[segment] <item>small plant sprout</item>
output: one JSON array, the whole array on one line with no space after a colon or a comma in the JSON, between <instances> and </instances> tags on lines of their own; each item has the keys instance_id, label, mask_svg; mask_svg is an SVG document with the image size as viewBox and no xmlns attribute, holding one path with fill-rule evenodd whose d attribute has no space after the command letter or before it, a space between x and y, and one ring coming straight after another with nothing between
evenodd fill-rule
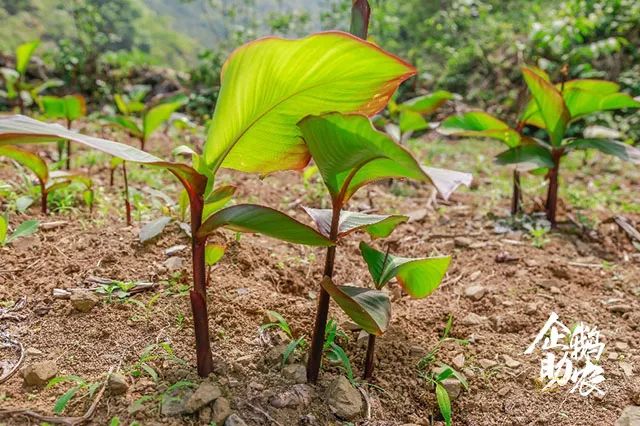
<instances>
[{"instance_id":1,"label":"small plant sprout","mask_svg":"<svg viewBox=\"0 0 640 426\"><path fill-rule=\"evenodd\" d=\"M80 174L75 174L62 171L56 171L50 172L46 162L38 155L29 151L13 146L0 144L0 156L4 156L13 160L27 168L35 174L40 188L41 200L41 210L44 215L48 213L47 202L49 194L56 190L64 188L74 182L80 182L85 188L85 192L91 192L90 196L83 196L89 207L92 208L93 202L93 185L91 179L84 175Z\"/></svg>"},{"instance_id":2,"label":"small plant sprout","mask_svg":"<svg viewBox=\"0 0 640 426\"><path fill-rule=\"evenodd\" d=\"M374 238L385 238L400 224L407 220L407 216L368 214L344 211L344 206L358 189L372 182L393 178L407 178L424 182L432 182L446 198L459 184L469 184L470 174L420 166L410 153L383 133L376 130L366 116L355 114L328 113L318 116L309 116L300 121L299 127L331 197L332 209L306 209L321 233L335 243L355 231L362 230ZM316 382L320 367L324 334L328 311L330 294L345 309L364 312L360 321L369 321L364 329L373 334L381 334L386 326L389 306L388 299L381 291L354 287L336 286L332 281L336 247L329 246L325 260L324 277L321 288L308 368L308 378L310 382Z\"/></svg>"},{"instance_id":3,"label":"small plant sprout","mask_svg":"<svg viewBox=\"0 0 640 426\"><path fill-rule=\"evenodd\" d=\"M37 220L28 220L23 222L14 229L13 232L9 233L9 225L7 216L6 215L0 215L0 247L9 244L19 238L25 237L33 234L38 231L39 223Z\"/></svg>"},{"instance_id":4,"label":"small plant sprout","mask_svg":"<svg viewBox=\"0 0 640 426\"><path fill-rule=\"evenodd\" d=\"M58 376L51 379L47 385L47 389L58 385L62 383L71 383L74 385L56 399L53 411L57 414L62 414L72 399L77 395L84 394L83 397L91 398L100 385L100 382L92 383L88 382L82 377L72 375Z\"/></svg>"},{"instance_id":5,"label":"small plant sprout","mask_svg":"<svg viewBox=\"0 0 640 426\"><path fill-rule=\"evenodd\" d=\"M271 310L266 313L268 321L260 326L260 330L263 331L273 328L278 328L288 337L289 341L283 352L283 357L281 361L282 365L284 366L289 358L295 351L298 348L304 348L307 344L306 339L304 335L296 339L293 335L292 329L284 317L279 313Z\"/></svg>"},{"instance_id":6,"label":"small plant sprout","mask_svg":"<svg viewBox=\"0 0 640 426\"><path fill-rule=\"evenodd\" d=\"M64 97L46 96L39 98L39 102L46 117L50 119L64 119L66 124L67 129L71 129L74 121L86 115L86 103L84 98L80 95L69 95ZM71 151L71 144L67 140L66 145L66 169L70 171ZM62 143L58 143L58 161L62 160L63 156L62 154L63 150Z\"/></svg>"},{"instance_id":7,"label":"small plant sprout","mask_svg":"<svg viewBox=\"0 0 640 426\"><path fill-rule=\"evenodd\" d=\"M116 95L116 104L118 108L123 115L110 116L104 117L106 121L126 131L129 135L138 139L140 143L140 149L144 151L147 142L152 135L158 128L169 120L172 114L187 103L188 97L182 94L164 100L154 106L146 107L139 109L141 101L126 102L121 95ZM141 111L141 125L129 114Z\"/></svg>"},{"instance_id":8,"label":"small plant sprout","mask_svg":"<svg viewBox=\"0 0 640 426\"><path fill-rule=\"evenodd\" d=\"M444 419L446 426L451 426L452 422L452 409L450 397L443 383L446 380L457 380L466 391L469 387L466 378L452 367L442 363L436 370L429 373L421 373L421 377L427 381L430 385L435 387L435 392L437 404L443 419Z\"/></svg>"},{"instance_id":9,"label":"small plant sprout","mask_svg":"<svg viewBox=\"0 0 640 426\"><path fill-rule=\"evenodd\" d=\"M169 170L180 180L188 194L191 218L193 286L190 296L194 321L198 373L204 377L213 370L206 293L207 280L205 252L208 236L225 226L236 232L259 233L293 243L326 247L334 245L333 241L310 227L282 213L267 207L251 204L238 204L227 207L221 206L226 194L235 190L225 186L215 187L215 176L221 167L263 175L282 170L305 168L310 159L310 153L296 124L306 116L335 110L339 113L359 113L372 115L381 110L400 83L415 73L414 69L399 59L374 45L342 32L330 31L295 40L267 37L241 46L230 55L223 68L220 92L202 155L191 153L192 165L164 160L130 146L73 132L58 126L43 123L21 116L0 118L0 145L67 139L123 159Z\"/></svg>"},{"instance_id":10,"label":"small plant sprout","mask_svg":"<svg viewBox=\"0 0 640 426\"><path fill-rule=\"evenodd\" d=\"M374 249L362 241L360 247L361 254L367 265L376 289L380 290L394 277L405 292L415 299L425 298L437 289L445 275L451 260L450 256L444 256L414 259L394 256L389 254L388 250L384 253ZM381 333L372 333L363 327L369 334L365 363L364 378L372 377L376 335ZM349 311L345 310L356 323L358 317ZM390 315L389 309L385 322L388 324Z\"/></svg>"}]
</instances>

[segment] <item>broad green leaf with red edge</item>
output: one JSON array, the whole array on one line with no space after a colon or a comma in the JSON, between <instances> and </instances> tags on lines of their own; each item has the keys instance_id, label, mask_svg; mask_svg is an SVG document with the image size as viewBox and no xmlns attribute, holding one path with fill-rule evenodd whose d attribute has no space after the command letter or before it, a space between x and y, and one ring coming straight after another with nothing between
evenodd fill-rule
<instances>
[{"instance_id":1,"label":"broad green leaf with red edge","mask_svg":"<svg viewBox=\"0 0 640 426\"><path fill-rule=\"evenodd\" d=\"M502 165L528 163L532 165L531 168L536 168L540 167L545 168L550 168L554 167L554 163L550 151L542 146L534 145L522 145L505 151L497 155L495 159L496 164Z\"/></svg>"},{"instance_id":2,"label":"broad green leaf with red edge","mask_svg":"<svg viewBox=\"0 0 640 426\"><path fill-rule=\"evenodd\" d=\"M40 102L44 111L44 114L49 118L54 119L61 118L69 120L75 120L86 115L86 105L84 97L77 95L69 95L64 97L48 96L44 96L40 97Z\"/></svg>"},{"instance_id":3,"label":"broad green leaf with red edge","mask_svg":"<svg viewBox=\"0 0 640 426\"><path fill-rule=\"evenodd\" d=\"M432 114L445 103L449 100L453 99L454 95L447 91L441 90L430 94L420 96L406 101L397 107L401 110L409 110L424 115Z\"/></svg>"},{"instance_id":4,"label":"broad green leaf with red edge","mask_svg":"<svg viewBox=\"0 0 640 426\"><path fill-rule=\"evenodd\" d=\"M380 335L386 331L390 320L391 312L391 304L387 295L379 290L349 286L336 286L330 278L325 276L321 282L322 286L350 318L364 330L369 334Z\"/></svg>"},{"instance_id":5,"label":"broad green leaf with red edge","mask_svg":"<svg viewBox=\"0 0 640 426\"><path fill-rule=\"evenodd\" d=\"M257 233L292 243L316 246L331 246L335 244L314 229L302 223L283 213L268 207L251 204L238 204L218 211L207 218L198 230L195 237L202 240L219 228L224 227L238 232Z\"/></svg>"},{"instance_id":6,"label":"broad green leaf with red edge","mask_svg":"<svg viewBox=\"0 0 640 426\"><path fill-rule=\"evenodd\" d=\"M634 147L618 141L603 139L575 139L565 145L567 150L580 149L580 150L595 149L603 153L614 156L626 161L629 161L636 164L640 164L640 149Z\"/></svg>"},{"instance_id":7,"label":"broad green leaf with red edge","mask_svg":"<svg viewBox=\"0 0 640 426\"><path fill-rule=\"evenodd\" d=\"M0 117L0 147L7 145L17 144L51 142L66 139L131 162L136 162L167 169L174 174L191 194L203 194L207 183L206 177L200 174L189 165L165 161L150 154L125 144L80 134L66 129L60 125L45 123L23 116Z\"/></svg>"},{"instance_id":8,"label":"broad green leaf with red edge","mask_svg":"<svg viewBox=\"0 0 640 426\"><path fill-rule=\"evenodd\" d=\"M49 173L47 165L43 159L36 154L26 150L24 150L14 146L4 145L0 145L0 156L4 156L12 159L32 171L37 177L40 182L45 183L49 180Z\"/></svg>"},{"instance_id":9,"label":"broad green leaf with red edge","mask_svg":"<svg viewBox=\"0 0 640 426\"><path fill-rule=\"evenodd\" d=\"M40 44L40 40L35 40L33 41L24 43L19 45L16 49L16 70L20 75L24 75L31 58L35 50Z\"/></svg>"},{"instance_id":10,"label":"broad green leaf with red edge","mask_svg":"<svg viewBox=\"0 0 640 426\"><path fill-rule=\"evenodd\" d=\"M338 226L338 238L342 238L349 234L358 230L366 231L372 238L384 238L391 234L396 227L401 223L405 222L410 218L400 215L379 215L345 211L341 211ZM329 236L330 232L331 222L333 213L331 209L319 209L309 208L302 206L306 212L314 221L318 230L325 236Z\"/></svg>"},{"instance_id":11,"label":"broad green leaf with red edge","mask_svg":"<svg viewBox=\"0 0 640 426\"><path fill-rule=\"evenodd\" d=\"M413 298L419 299L426 297L438 288L448 268L451 258L447 256L414 259L400 257L375 250L364 242L360 242L360 249L376 287L380 289L395 277L406 292Z\"/></svg>"},{"instance_id":12,"label":"broad green leaf with red edge","mask_svg":"<svg viewBox=\"0 0 640 426\"><path fill-rule=\"evenodd\" d=\"M175 111L176 111L188 102L188 96L181 94L165 100L161 103L149 109L143 116L143 130L142 132L145 139L149 138L157 128L167 121Z\"/></svg>"},{"instance_id":13,"label":"broad green leaf with red edge","mask_svg":"<svg viewBox=\"0 0 640 426\"><path fill-rule=\"evenodd\" d=\"M344 115L339 113L329 113L319 116L309 116L300 121L299 126L320 173L333 199L340 205L344 205L359 188L374 181L391 178L406 178L422 181L432 181L426 171L405 148L397 144L387 135L375 129L367 117L357 114ZM447 178L440 173L439 178ZM461 177L456 175L456 180Z\"/></svg>"},{"instance_id":14,"label":"broad green leaf with red edge","mask_svg":"<svg viewBox=\"0 0 640 426\"><path fill-rule=\"evenodd\" d=\"M471 137L489 138L501 141L510 147L518 146L521 142L521 135L507 124L503 121L487 113L479 111L474 111L459 115L454 115L449 117L442 122L438 128L438 132L445 135Z\"/></svg>"},{"instance_id":15,"label":"broad green leaf with red edge","mask_svg":"<svg viewBox=\"0 0 640 426\"><path fill-rule=\"evenodd\" d=\"M329 111L354 112L372 115L382 110L400 83L415 74L415 69L405 62L374 45L347 33L332 31L312 35L299 40L287 40L275 37L268 37L245 44L233 52L223 66L220 91L204 151L204 160L214 173L220 166L248 172L256 172L264 175L278 170L302 169L310 159L309 153L295 124L305 116Z\"/></svg>"},{"instance_id":16,"label":"broad green leaf with red edge","mask_svg":"<svg viewBox=\"0 0 640 426\"><path fill-rule=\"evenodd\" d=\"M552 145L557 146L561 144L563 138L568 124L571 118L569 111L560 92L548 81L543 78L535 71L527 67L523 67L522 70L525 81L537 106L543 121L545 124L545 129L549 135Z\"/></svg>"}]
</instances>

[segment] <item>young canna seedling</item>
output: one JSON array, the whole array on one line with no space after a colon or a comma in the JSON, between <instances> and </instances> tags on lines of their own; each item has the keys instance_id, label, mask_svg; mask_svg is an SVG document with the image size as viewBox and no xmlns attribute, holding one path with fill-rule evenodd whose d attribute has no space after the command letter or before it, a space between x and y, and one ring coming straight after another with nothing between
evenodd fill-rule
<instances>
[{"instance_id":1,"label":"young canna seedling","mask_svg":"<svg viewBox=\"0 0 640 426\"><path fill-rule=\"evenodd\" d=\"M384 252L376 250L362 241L360 247L361 254L366 263L376 289L381 290L391 279L395 278L399 284L408 295L415 299L425 298L438 288L444 277L451 261L451 256L443 256L423 258L409 258L399 257L389 254L388 250ZM372 377L376 334L369 334L364 373L364 379Z\"/></svg>"},{"instance_id":2,"label":"young canna seedling","mask_svg":"<svg viewBox=\"0 0 640 426\"><path fill-rule=\"evenodd\" d=\"M244 45L234 51L223 67L221 88L203 154L192 153L192 165L162 160L130 146L79 134L54 125L49 125L20 116L0 119L0 144L68 139L126 160L167 169L177 177L184 186L190 202L194 288L190 293L195 332L198 373L204 377L214 369L210 345L206 296L206 245L208 236L223 226L236 231L259 233L293 243L328 247L334 244L329 238L282 213L267 207L249 204L239 204L229 207L217 207L230 191L228 187L215 187L215 175L221 167L265 175L279 170L300 169L306 166L310 159L309 151L296 124L306 116L332 110L345 113L360 113L372 115L382 109L399 84L415 72L410 66L376 46L345 33L335 31L316 34L297 40L286 40L274 37L264 38Z\"/></svg>"},{"instance_id":3,"label":"young canna seedling","mask_svg":"<svg viewBox=\"0 0 640 426\"><path fill-rule=\"evenodd\" d=\"M309 116L300 121L299 125L306 143L331 197L332 209L305 209L315 222L318 230L336 244L350 233L360 230L367 232L373 238L383 238L389 235L397 225L407 220L407 216L366 214L343 210L349 200L359 188L376 181L393 178L405 178L434 184L446 199L459 184L469 184L471 178L469 174L421 166L409 152L385 134L376 130L366 116L355 114L328 113L318 116ZM354 312L364 312L361 321L367 321L365 329L373 334L382 334L388 322L389 301L381 291L334 285L332 281L336 251L336 245L328 247L325 261L324 276L320 292L307 374L310 382L317 380L321 362L324 333L328 312L330 295L344 308L348 302Z\"/></svg>"},{"instance_id":4,"label":"young canna seedling","mask_svg":"<svg viewBox=\"0 0 640 426\"><path fill-rule=\"evenodd\" d=\"M67 129L71 129L74 121L86 115L86 103L84 98L80 95L69 95L64 97L46 96L39 98L39 103L46 117L50 119L65 119ZM70 171L71 151L71 144L67 140L66 145L66 169ZM58 146L58 161L62 160L63 154L63 147L61 142Z\"/></svg>"},{"instance_id":5,"label":"young canna seedling","mask_svg":"<svg viewBox=\"0 0 640 426\"><path fill-rule=\"evenodd\" d=\"M37 232L40 223L36 220L28 220L23 222L19 225L9 234L9 222L6 214L3 215L0 215L0 246L4 246L19 238L25 237Z\"/></svg>"}]
</instances>

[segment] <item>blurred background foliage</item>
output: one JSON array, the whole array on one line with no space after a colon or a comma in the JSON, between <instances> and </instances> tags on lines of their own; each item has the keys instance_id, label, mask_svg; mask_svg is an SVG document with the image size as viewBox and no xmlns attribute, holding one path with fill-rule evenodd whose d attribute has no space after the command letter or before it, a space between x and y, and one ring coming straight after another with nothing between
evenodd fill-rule
<instances>
[{"instance_id":1,"label":"blurred background foliage","mask_svg":"<svg viewBox=\"0 0 640 426\"><path fill-rule=\"evenodd\" d=\"M320 30L347 29L351 0L0 0L0 66L12 66L13 51L19 43L39 38L43 41L29 70L31 77L39 79L58 78L65 82L56 94L81 92L89 97L92 110L113 102L113 94L124 93L139 85L151 86L148 97L182 90L190 95L187 111L202 120L211 114L217 94L221 64L231 50L246 41L269 34L294 37ZM640 96L640 2L635 0L415 0L370 0L373 8L370 40L417 65L420 74L402 88L401 97L443 89L461 94L462 108L480 108L514 118L522 104L522 83L519 66L525 63L535 64L549 72L554 80L560 79L560 68L567 63L571 77L611 79L620 82L624 90ZM640 133L637 114L621 119L611 114L599 119L626 132Z\"/></svg>"}]
</instances>

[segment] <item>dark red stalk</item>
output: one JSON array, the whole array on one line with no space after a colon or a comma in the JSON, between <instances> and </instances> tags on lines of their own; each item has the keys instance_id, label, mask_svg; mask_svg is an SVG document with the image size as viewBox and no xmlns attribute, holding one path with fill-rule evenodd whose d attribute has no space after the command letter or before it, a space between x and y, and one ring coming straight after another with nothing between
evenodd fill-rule
<instances>
[{"instance_id":1,"label":"dark red stalk","mask_svg":"<svg viewBox=\"0 0 640 426\"><path fill-rule=\"evenodd\" d=\"M192 236L192 262L194 287L190 294L191 303L194 322L194 328L196 343L197 369L199 376L204 377L208 376L213 370L213 362L210 342L206 296L207 277L205 259L205 253L206 239L198 239L196 236L197 232L201 225L204 202L201 195L190 194L191 226Z\"/></svg>"},{"instance_id":2,"label":"dark red stalk","mask_svg":"<svg viewBox=\"0 0 640 426\"><path fill-rule=\"evenodd\" d=\"M131 216L131 207L129 199L129 194L127 174L126 166L126 162L123 160L122 165L124 184L124 194L126 214L126 222L129 227L132 223Z\"/></svg>"},{"instance_id":3,"label":"dark red stalk","mask_svg":"<svg viewBox=\"0 0 640 426\"><path fill-rule=\"evenodd\" d=\"M316 314L314 329L307 368L307 380L313 384L317 381L321 365L324 348L324 340L330 300L330 296L325 289L321 287ZM324 271L323 275L331 278L333 275L336 249L336 245L327 248ZM330 237L331 241L337 242L338 228L341 206L334 204L331 224Z\"/></svg>"},{"instance_id":4,"label":"dark red stalk","mask_svg":"<svg viewBox=\"0 0 640 426\"><path fill-rule=\"evenodd\" d=\"M512 177L512 190L511 211L511 215L514 216L518 214L521 210L521 198L522 200L520 172L514 169Z\"/></svg>"},{"instance_id":5,"label":"dark red stalk","mask_svg":"<svg viewBox=\"0 0 640 426\"><path fill-rule=\"evenodd\" d=\"M145 147L146 141L144 136L143 136L141 137L140 138L141 150L145 151Z\"/></svg>"},{"instance_id":6,"label":"dark red stalk","mask_svg":"<svg viewBox=\"0 0 640 426\"><path fill-rule=\"evenodd\" d=\"M116 169L114 168L116 167L112 167L111 169L110 167L110 174L109 183L110 187L113 187L114 181L114 174Z\"/></svg>"},{"instance_id":7,"label":"dark red stalk","mask_svg":"<svg viewBox=\"0 0 640 426\"><path fill-rule=\"evenodd\" d=\"M41 210L42 214L47 215L48 211L47 205L48 195L45 182L44 182L40 180L39 183L40 183L41 193Z\"/></svg>"},{"instance_id":8,"label":"dark red stalk","mask_svg":"<svg viewBox=\"0 0 640 426\"><path fill-rule=\"evenodd\" d=\"M368 379L372 377L374 366L374 356L376 336L371 333L368 338L368 342L366 355L365 360L365 367L363 377L364 379Z\"/></svg>"},{"instance_id":9,"label":"dark red stalk","mask_svg":"<svg viewBox=\"0 0 640 426\"><path fill-rule=\"evenodd\" d=\"M362 39L367 39L370 14L370 6L367 0L352 0L352 9L351 18L350 33Z\"/></svg>"},{"instance_id":10,"label":"dark red stalk","mask_svg":"<svg viewBox=\"0 0 640 426\"><path fill-rule=\"evenodd\" d=\"M66 170L70 170L71 154L71 145L70 141L66 141ZM71 130L72 121L68 119L67 118L67 123L66 121L68 131L69 130Z\"/></svg>"},{"instance_id":11,"label":"dark red stalk","mask_svg":"<svg viewBox=\"0 0 640 426\"><path fill-rule=\"evenodd\" d=\"M563 149L552 149L552 159L554 163L554 167L549 170L548 177L549 181L547 198L546 203L546 214L547 218L551 224L552 228L555 228L557 224L556 217L557 210L558 190L559 171L560 161L563 155Z\"/></svg>"}]
</instances>

